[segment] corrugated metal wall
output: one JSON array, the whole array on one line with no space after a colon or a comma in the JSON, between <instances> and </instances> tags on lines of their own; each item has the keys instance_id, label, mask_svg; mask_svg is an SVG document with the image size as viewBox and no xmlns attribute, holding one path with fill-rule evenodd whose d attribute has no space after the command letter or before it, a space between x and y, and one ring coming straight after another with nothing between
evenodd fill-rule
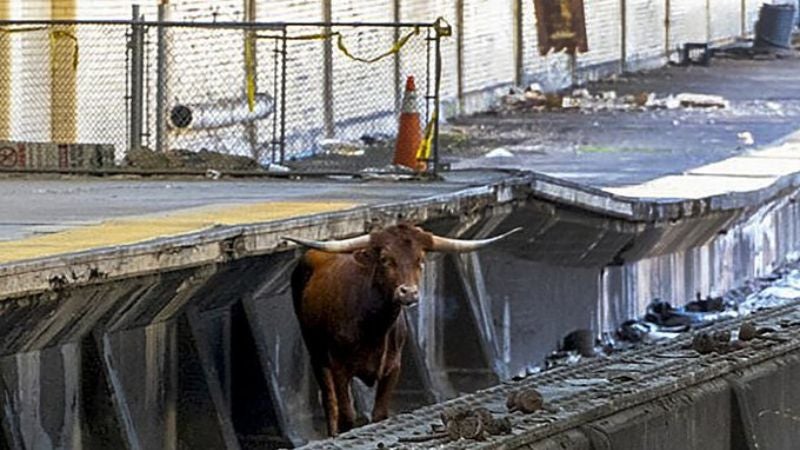
<instances>
[{"instance_id":1,"label":"corrugated metal wall","mask_svg":"<svg viewBox=\"0 0 800 450\"><path fill-rule=\"evenodd\" d=\"M533 0L369 0L331 0L333 21L395 21L432 21L441 15L454 27L454 36L442 42L443 73L441 90L445 116L485 109L520 76L523 83L538 82L546 89L556 89L623 69L632 70L661 64L686 42L725 41L752 31L762 0L584 0L589 51L574 58L561 54L540 55L537 45L536 21ZM369 71L358 70L333 45L333 99L338 131L347 135L359 132L338 124L361 116L386 117L390 128L400 82L407 75L423 76L426 59L408 53L400 53L400 80L395 80L392 58L373 65ZM324 128L324 53L321 41L292 42L287 83L287 130L290 135L293 129ZM28 140L47 140L48 135L26 129L26 124L51 120L40 116L43 108L22 108L27 98L49 99L49 71L43 69L40 77L21 76L27 67L48 68L47 37L30 35L13 44L12 134ZM212 92L224 88L230 97L243 89L243 43L240 35L229 34L215 42L199 43L192 39L176 40L172 51L183 56L174 64L198 64L198 58L208 67L213 67L217 76L178 80ZM171 0L172 20L243 20L244 0ZM111 104L93 89L98 81L88 74L78 80L78 111L80 116L121 118L124 114L124 74L119 73L107 82L120 89L120 97ZM99 31L81 31L81 72L108 71L109 65L120 68L124 62L124 45L117 36L112 44L103 44ZM306 0L256 0L258 21L322 21L325 2ZM129 18L132 0L76 0L79 19ZM390 47L395 36L385 30L346 30L346 42L353 53L364 56ZM50 0L11 0L11 18L46 19L50 16ZM92 141L106 134L102 124L78 120L78 139ZM149 19L155 19L156 0L141 0L142 9ZM268 59L273 49L259 43L259 60ZM517 42L517 10L521 11L521 42ZM225 87L202 85L225 80ZM297 32L320 32L313 28Z\"/></svg>"}]
</instances>

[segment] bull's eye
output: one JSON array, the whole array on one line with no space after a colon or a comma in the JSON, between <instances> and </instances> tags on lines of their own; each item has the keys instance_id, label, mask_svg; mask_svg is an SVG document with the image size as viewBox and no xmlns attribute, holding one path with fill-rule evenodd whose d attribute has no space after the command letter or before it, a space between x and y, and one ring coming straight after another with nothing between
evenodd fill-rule
<instances>
[{"instance_id":1,"label":"bull's eye","mask_svg":"<svg viewBox=\"0 0 800 450\"><path fill-rule=\"evenodd\" d=\"M394 265L394 260L391 258L386 256L382 256L380 260L381 264L385 266L389 266L390 267Z\"/></svg>"}]
</instances>

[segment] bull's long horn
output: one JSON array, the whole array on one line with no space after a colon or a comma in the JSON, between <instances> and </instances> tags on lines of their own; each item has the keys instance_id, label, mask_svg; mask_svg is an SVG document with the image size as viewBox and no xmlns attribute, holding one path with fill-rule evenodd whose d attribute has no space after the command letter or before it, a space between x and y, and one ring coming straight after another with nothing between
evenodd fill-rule
<instances>
[{"instance_id":1,"label":"bull's long horn","mask_svg":"<svg viewBox=\"0 0 800 450\"><path fill-rule=\"evenodd\" d=\"M447 252L468 252L477 250L486 246L490 245L507 237L510 235L522 230L523 228L519 227L495 237L484 239L470 240L452 239L433 235L433 244L430 250L432 251Z\"/></svg>"},{"instance_id":2,"label":"bull's long horn","mask_svg":"<svg viewBox=\"0 0 800 450\"><path fill-rule=\"evenodd\" d=\"M370 234L364 235L348 239L328 241L320 241L291 237L282 237L282 239L294 242L301 245L311 248L327 252L336 253L343 253L352 252L359 249L367 247L370 241Z\"/></svg>"}]
</instances>

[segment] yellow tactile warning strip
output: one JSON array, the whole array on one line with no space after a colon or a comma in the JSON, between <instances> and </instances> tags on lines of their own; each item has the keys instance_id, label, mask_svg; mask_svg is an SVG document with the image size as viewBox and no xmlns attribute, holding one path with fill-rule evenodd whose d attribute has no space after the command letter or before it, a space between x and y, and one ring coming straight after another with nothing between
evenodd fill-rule
<instances>
[{"instance_id":1,"label":"yellow tactile warning strip","mask_svg":"<svg viewBox=\"0 0 800 450\"><path fill-rule=\"evenodd\" d=\"M180 236L220 226L240 225L278 220L355 208L359 204L347 202L269 202L264 203L225 205L214 205L182 210L172 213L113 219L98 224L73 228L51 234L32 236L20 240L0 242L0 263L39 258L109 247L134 244L160 238Z\"/></svg>"}]
</instances>

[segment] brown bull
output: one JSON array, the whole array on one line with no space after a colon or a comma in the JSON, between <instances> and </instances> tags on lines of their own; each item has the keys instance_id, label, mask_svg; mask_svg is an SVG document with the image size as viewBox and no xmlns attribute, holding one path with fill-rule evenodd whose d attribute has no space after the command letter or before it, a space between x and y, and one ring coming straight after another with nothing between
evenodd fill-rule
<instances>
[{"instance_id":1,"label":"brown bull","mask_svg":"<svg viewBox=\"0 0 800 450\"><path fill-rule=\"evenodd\" d=\"M372 421L380 421L388 416L389 402L399 377L402 352L408 329L401 309L419 301L419 285L425 253L429 251L456 252L473 251L504 238L518 229L494 238L479 240L462 240L443 238L409 225L401 224L359 237L338 241L319 242L295 238L286 239L311 248L302 258L292 275L292 292L295 312L309 353L315 376L322 391L329 435L333 436L352 428L356 419L351 390L351 380L356 376L369 386L377 385Z\"/></svg>"}]
</instances>

